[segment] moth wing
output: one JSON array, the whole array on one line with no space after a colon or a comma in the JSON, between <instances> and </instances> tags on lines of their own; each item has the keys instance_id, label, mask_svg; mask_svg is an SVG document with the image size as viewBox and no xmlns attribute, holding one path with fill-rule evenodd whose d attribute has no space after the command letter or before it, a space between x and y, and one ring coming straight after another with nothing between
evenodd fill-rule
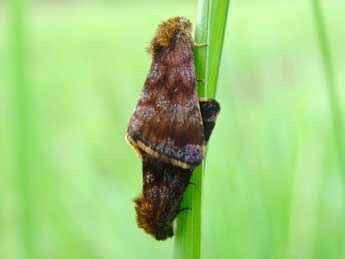
<instances>
[{"instance_id":1,"label":"moth wing","mask_svg":"<svg viewBox=\"0 0 345 259\"><path fill-rule=\"evenodd\" d=\"M130 120L127 135L128 141L135 147L137 147L152 156L161 160L183 168L188 169L196 167L203 160L204 144L203 127L199 104L195 87L195 76L192 50L190 45L185 44L180 46L173 51L167 49L155 56L149 73L142 92L134 112Z\"/></svg>"},{"instance_id":2,"label":"moth wing","mask_svg":"<svg viewBox=\"0 0 345 259\"><path fill-rule=\"evenodd\" d=\"M162 162L145 154L143 156L143 194L146 199L150 201L152 207L157 218L164 219L172 222L180 208L180 203L190 178L192 174L192 170L186 169L172 165L168 163Z\"/></svg>"},{"instance_id":3,"label":"moth wing","mask_svg":"<svg viewBox=\"0 0 345 259\"><path fill-rule=\"evenodd\" d=\"M181 168L158 160L143 152L143 193L134 199L137 216L137 222L139 227L144 229L149 234L158 240L163 240L173 235L173 222L179 212L181 211L180 206L183 195L192 173L192 170Z\"/></svg>"},{"instance_id":4,"label":"moth wing","mask_svg":"<svg viewBox=\"0 0 345 259\"><path fill-rule=\"evenodd\" d=\"M214 99L201 98L200 97L199 102L201 113L203 123L204 133L205 144L207 143L210 137L216 122L217 116L220 110L220 106L218 102Z\"/></svg>"}]
</instances>

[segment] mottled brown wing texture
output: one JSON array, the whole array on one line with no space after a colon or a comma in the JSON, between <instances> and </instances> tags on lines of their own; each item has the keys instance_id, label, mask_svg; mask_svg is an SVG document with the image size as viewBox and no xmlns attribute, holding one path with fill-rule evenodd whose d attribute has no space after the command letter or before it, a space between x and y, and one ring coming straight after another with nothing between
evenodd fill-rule
<instances>
[{"instance_id":1,"label":"mottled brown wing texture","mask_svg":"<svg viewBox=\"0 0 345 259\"><path fill-rule=\"evenodd\" d=\"M180 208L181 201L193 171L192 169L184 169L178 166L163 162L142 151L143 175L143 193L134 199L136 205L137 221L139 227L144 229L149 234L158 240L165 240L173 235L173 222L180 211L185 208ZM217 101L213 99L202 99L199 103L204 127L205 143L209 138L215 125L216 117L220 110L220 107Z\"/></svg>"},{"instance_id":2,"label":"mottled brown wing texture","mask_svg":"<svg viewBox=\"0 0 345 259\"><path fill-rule=\"evenodd\" d=\"M139 227L144 229L148 233L158 240L163 240L173 235L173 222L180 210L180 204L187 185L193 171L188 169L183 169L177 166L162 162L143 152L143 193L137 197L136 197L134 201L136 205L137 221Z\"/></svg>"},{"instance_id":3,"label":"mottled brown wing texture","mask_svg":"<svg viewBox=\"0 0 345 259\"><path fill-rule=\"evenodd\" d=\"M203 160L204 144L203 128L200 109L195 87L195 75L193 59L193 55L191 43L182 37L177 37L174 43L168 47L156 52L153 57L153 61L142 92L139 100L130 121L127 133L127 138L133 146L155 157L179 167L188 169L196 167Z\"/></svg>"}]
</instances>

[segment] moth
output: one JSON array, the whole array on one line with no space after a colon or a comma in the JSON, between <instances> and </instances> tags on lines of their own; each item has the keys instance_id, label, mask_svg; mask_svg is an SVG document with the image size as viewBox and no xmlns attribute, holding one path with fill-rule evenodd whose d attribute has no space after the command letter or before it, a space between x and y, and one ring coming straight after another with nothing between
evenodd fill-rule
<instances>
[{"instance_id":1,"label":"moth","mask_svg":"<svg viewBox=\"0 0 345 259\"><path fill-rule=\"evenodd\" d=\"M192 174L193 169L186 169L164 162L159 159L155 158L144 152L142 153L143 163L143 193L134 199L136 205L137 221L139 227L144 229L147 233L152 235L156 240L164 240L169 237L173 237L173 222L177 215L186 208L180 208L181 201ZM208 100L201 100L199 101L204 128L205 144L207 143L215 124L216 117L220 109L218 102L209 98Z\"/></svg>"},{"instance_id":2,"label":"moth","mask_svg":"<svg viewBox=\"0 0 345 259\"><path fill-rule=\"evenodd\" d=\"M212 99L198 99L196 91L196 83L193 54L194 43L191 34L192 23L184 17L173 17L163 22L159 25L155 35L148 48L148 52L152 55L152 64L134 112L129 122L126 137L127 141L133 146L143 163L143 194L134 199L138 226L158 240L163 240L173 235L173 221L181 210L180 205L185 189L188 184L194 168L201 163L204 156L205 146L214 126L217 115L220 109L218 102Z\"/></svg>"}]
</instances>

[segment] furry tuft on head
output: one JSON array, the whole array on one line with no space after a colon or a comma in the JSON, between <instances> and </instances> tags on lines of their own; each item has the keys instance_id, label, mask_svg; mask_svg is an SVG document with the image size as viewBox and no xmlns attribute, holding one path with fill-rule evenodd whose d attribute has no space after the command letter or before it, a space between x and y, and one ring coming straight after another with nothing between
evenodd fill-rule
<instances>
[{"instance_id":1,"label":"furry tuft on head","mask_svg":"<svg viewBox=\"0 0 345 259\"><path fill-rule=\"evenodd\" d=\"M191 34L192 26L191 22L186 18L181 16L177 16L169 19L163 22L159 25L155 35L148 48L147 49L150 54L154 54L158 50L165 47L168 47L173 39L179 34L181 36L192 42L192 38Z\"/></svg>"}]
</instances>

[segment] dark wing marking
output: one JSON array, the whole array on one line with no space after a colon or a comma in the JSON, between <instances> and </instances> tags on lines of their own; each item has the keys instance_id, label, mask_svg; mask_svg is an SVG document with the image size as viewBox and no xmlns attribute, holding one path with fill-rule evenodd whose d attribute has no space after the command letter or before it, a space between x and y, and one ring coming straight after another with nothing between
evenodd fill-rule
<instances>
[{"instance_id":1,"label":"dark wing marking","mask_svg":"<svg viewBox=\"0 0 345 259\"><path fill-rule=\"evenodd\" d=\"M203 128L200 110L195 87L195 75L192 48L191 44L183 39L177 38L175 43L168 47L154 54L152 65L139 100L130 121L127 133L127 138L132 145L140 149L154 157L183 168L194 168L203 160L204 145Z\"/></svg>"},{"instance_id":2,"label":"dark wing marking","mask_svg":"<svg viewBox=\"0 0 345 259\"><path fill-rule=\"evenodd\" d=\"M220 106L218 102L214 99L207 99L201 98L200 100L199 98L199 103L201 112L204 130L205 144L207 143L215 125L216 119L218 114L220 110Z\"/></svg>"}]
</instances>

